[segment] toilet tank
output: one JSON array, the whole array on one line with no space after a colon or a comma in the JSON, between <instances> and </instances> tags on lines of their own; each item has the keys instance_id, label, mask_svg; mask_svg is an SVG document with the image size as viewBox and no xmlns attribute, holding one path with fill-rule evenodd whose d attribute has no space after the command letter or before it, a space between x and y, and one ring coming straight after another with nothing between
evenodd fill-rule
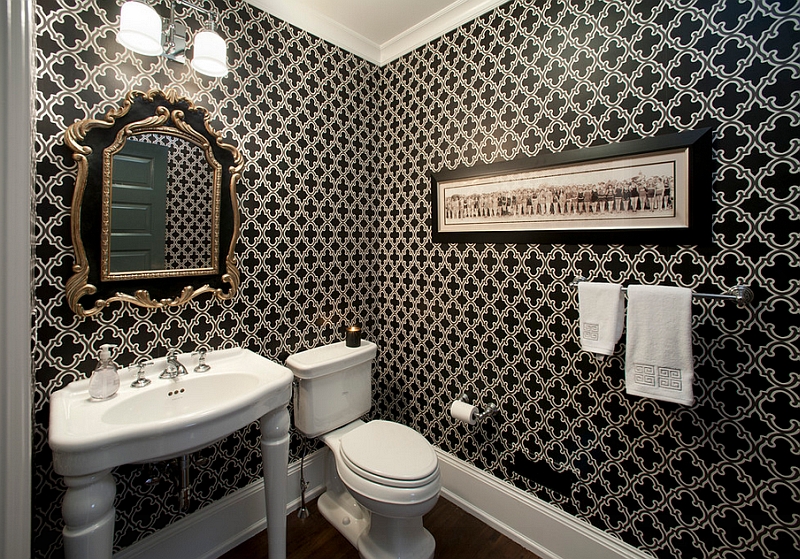
<instances>
[{"instance_id":1,"label":"toilet tank","mask_svg":"<svg viewBox=\"0 0 800 559\"><path fill-rule=\"evenodd\" d=\"M377 351L377 345L364 339L359 347L352 348L341 342L319 347L291 355L286 360L285 365L292 370L296 380L294 395L294 426L307 437L314 437L341 427L367 413L371 406L371 367Z\"/></svg>"}]
</instances>

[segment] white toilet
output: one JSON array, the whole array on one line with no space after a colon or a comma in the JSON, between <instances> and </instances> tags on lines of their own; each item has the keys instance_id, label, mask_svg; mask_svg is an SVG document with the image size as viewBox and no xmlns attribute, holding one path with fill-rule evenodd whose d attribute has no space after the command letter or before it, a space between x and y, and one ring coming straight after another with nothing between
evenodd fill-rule
<instances>
[{"instance_id":1,"label":"white toilet","mask_svg":"<svg viewBox=\"0 0 800 559\"><path fill-rule=\"evenodd\" d=\"M294 412L295 427L307 437L320 437L331 450L333 459L326 468L326 491L318 500L318 507L323 516L357 548L361 557L367 559L432 559L436 541L423 526L422 516L432 509L438 498L441 486L437 455L425 438L411 428L392 422L377 420L366 423L359 419L371 408L371 368L377 349L374 343L362 340L360 347L352 348L340 342L291 355L285 362L295 375Z\"/></svg>"}]
</instances>

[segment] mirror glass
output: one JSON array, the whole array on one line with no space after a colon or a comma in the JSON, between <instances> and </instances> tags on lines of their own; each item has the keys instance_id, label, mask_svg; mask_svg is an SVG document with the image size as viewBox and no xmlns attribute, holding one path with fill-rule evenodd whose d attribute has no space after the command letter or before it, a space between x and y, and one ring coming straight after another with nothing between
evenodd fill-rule
<instances>
[{"instance_id":1,"label":"mirror glass","mask_svg":"<svg viewBox=\"0 0 800 559\"><path fill-rule=\"evenodd\" d=\"M204 273L217 271L212 233L215 229L214 209L219 188L219 173L215 173L216 161L209 161L200 146L176 135L163 133L148 133L130 136L111 160L110 217L107 243L108 249L103 255L105 273L103 279L111 281L127 278L130 273L158 271Z\"/></svg>"},{"instance_id":2,"label":"mirror glass","mask_svg":"<svg viewBox=\"0 0 800 559\"><path fill-rule=\"evenodd\" d=\"M146 92L132 91L101 118L78 120L65 131L64 140L78 166L71 210L71 232L75 255L74 274L66 283L67 302L78 316L92 316L115 301L153 308L182 305L204 293L222 300L232 299L241 281L235 253L240 224L235 187L245 165L239 151L212 127L209 112L173 90L151 90Z\"/></svg>"}]
</instances>

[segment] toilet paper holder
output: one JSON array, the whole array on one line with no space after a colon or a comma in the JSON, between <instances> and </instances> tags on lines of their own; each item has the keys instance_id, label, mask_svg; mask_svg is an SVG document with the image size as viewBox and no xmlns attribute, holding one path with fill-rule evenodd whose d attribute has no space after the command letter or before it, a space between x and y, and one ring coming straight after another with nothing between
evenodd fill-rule
<instances>
[{"instance_id":1,"label":"toilet paper holder","mask_svg":"<svg viewBox=\"0 0 800 559\"><path fill-rule=\"evenodd\" d=\"M486 418L491 416L499 412L499 409L496 403L492 402L488 406L487 408L481 411L479 410L475 415L476 422L479 422ZM466 394L462 393L457 400L470 404L469 398Z\"/></svg>"}]
</instances>

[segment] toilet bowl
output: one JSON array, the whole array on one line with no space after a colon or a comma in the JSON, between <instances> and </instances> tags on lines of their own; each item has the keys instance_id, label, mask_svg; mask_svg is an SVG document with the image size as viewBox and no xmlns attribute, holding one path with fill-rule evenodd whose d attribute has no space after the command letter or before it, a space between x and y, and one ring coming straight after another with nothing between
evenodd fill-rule
<instances>
[{"instance_id":1,"label":"toilet bowl","mask_svg":"<svg viewBox=\"0 0 800 559\"><path fill-rule=\"evenodd\" d=\"M422 516L431 510L437 501L441 486L437 455L424 437L409 427L389 421L376 420L367 423L359 419L371 406L371 364L377 350L376 345L365 340L360 348L347 348L343 343L320 347L290 356L285 363L297 377L295 396L295 426L305 435L320 438L331 451L326 468L326 491L318 500L318 509L359 551L360 556L366 559L432 559L435 547L434 537L423 527Z\"/></svg>"},{"instance_id":2,"label":"toilet bowl","mask_svg":"<svg viewBox=\"0 0 800 559\"><path fill-rule=\"evenodd\" d=\"M321 437L331 451L337 476L350 496L368 513L363 516L369 521L355 530L358 534L350 534L351 541L366 559L401 558L432 558L436 541L422 526L422 516L431 510L437 501L441 486L437 457L429 443L420 435L411 429L400 424L379 420L366 423L359 420L331 433ZM331 512L329 506L320 509L331 523L345 528L350 507L346 504Z\"/></svg>"}]
</instances>

